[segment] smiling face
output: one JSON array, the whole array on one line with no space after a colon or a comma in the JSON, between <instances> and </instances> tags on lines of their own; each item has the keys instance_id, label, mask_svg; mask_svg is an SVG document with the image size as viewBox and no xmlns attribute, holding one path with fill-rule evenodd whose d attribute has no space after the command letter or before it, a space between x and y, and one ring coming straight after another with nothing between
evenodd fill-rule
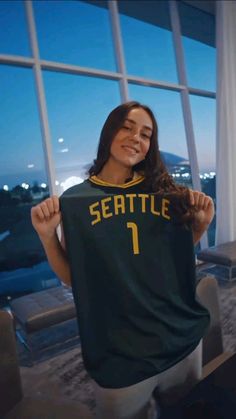
<instances>
[{"instance_id":1,"label":"smiling face","mask_svg":"<svg viewBox=\"0 0 236 419\"><path fill-rule=\"evenodd\" d=\"M153 126L151 118L147 112L142 108L133 108L128 114L122 126L117 133L114 138L111 145L110 152L109 162L115 162L126 168L130 168L134 166L143 160L144 160L150 146L150 139L152 134Z\"/></svg>"}]
</instances>

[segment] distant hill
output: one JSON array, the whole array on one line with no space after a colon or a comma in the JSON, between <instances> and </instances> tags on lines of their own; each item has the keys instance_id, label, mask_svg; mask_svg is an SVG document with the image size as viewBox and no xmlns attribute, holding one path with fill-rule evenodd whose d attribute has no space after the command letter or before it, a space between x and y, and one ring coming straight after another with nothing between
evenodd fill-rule
<instances>
[{"instance_id":1,"label":"distant hill","mask_svg":"<svg viewBox=\"0 0 236 419\"><path fill-rule=\"evenodd\" d=\"M161 157L166 166L175 166L183 164L185 165L189 165L189 161L187 160L183 157L170 153L162 151L161 152Z\"/></svg>"},{"instance_id":2,"label":"distant hill","mask_svg":"<svg viewBox=\"0 0 236 419\"><path fill-rule=\"evenodd\" d=\"M185 165L189 165L189 161L187 160L183 157L167 152L161 151L161 157L166 166L175 166L183 164ZM83 169L87 170L92 166L92 162L83 166Z\"/></svg>"}]
</instances>

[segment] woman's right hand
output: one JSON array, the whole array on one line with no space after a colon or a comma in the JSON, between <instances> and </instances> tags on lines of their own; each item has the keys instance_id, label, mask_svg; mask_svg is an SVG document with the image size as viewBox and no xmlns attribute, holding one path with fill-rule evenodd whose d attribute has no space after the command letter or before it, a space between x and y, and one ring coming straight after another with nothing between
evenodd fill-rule
<instances>
[{"instance_id":1,"label":"woman's right hand","mask_svg":"<svg viewBox=\"0 0 236 419\"><path fill-rule=\"evenodd\" d=\"M61 219L61 214L59 204L59 198L55 195L43 201L39 204L31 208L31 218L32 224L39 236L43 239L49 239L56 234L56 229L60 223Z\"/></svg>"}]
</instances>

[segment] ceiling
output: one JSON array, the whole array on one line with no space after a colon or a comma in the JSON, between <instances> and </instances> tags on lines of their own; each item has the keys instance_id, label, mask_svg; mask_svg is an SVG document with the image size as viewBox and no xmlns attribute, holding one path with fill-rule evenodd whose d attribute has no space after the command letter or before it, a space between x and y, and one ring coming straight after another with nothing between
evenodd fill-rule
<instances>
[{"instance_id":1,"label":"ceiling","mask_svg":"<svg viewBox=\"0 0 236 419\"><path fill-rule=\"evenodd\" d=\"M215 16L216 2L219 0L177 0L181 26L182 35L196 40L211 46L215 46ZM119 11L121 14L129 16L169 30L171 30L171 25L167 0L118 0L117 2ZM107 9L108 4L106 0L82 0L88 3L90 3Z\"/></svg>"},{"instance_id":2,"label":"ceiling","mask_svg":"<svg viewBox=\"0 0 236 419\"><path fill-rule=\"evenodd\" d=\"M210 14L215 15L216 5L216 1L218 0L206 0L208 1L202 0L180 0L183 2L188 4L193 7L200 9Z\"/></svg>"}]
</instances>

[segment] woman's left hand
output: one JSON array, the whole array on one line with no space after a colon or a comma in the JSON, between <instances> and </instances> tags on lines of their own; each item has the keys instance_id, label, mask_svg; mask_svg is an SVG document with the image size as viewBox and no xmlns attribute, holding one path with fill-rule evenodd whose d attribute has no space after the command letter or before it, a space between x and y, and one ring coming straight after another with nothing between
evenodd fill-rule
<instances>
[{"instance_id":1,"label":"woman's left hand","mask_svg":"<svg viewBox=\"0 0 236 419\"><path fill-rule=\"evenodd\" d=\"M211 197L201 192L192 190L190 188L189 193L190 204L195 207L196 211L194 215L194 219L192 227L196 237L194 241L197 242L208 227L212 220L214 216L215 211L214 210L214 203Z\"/></svg>"}]
</instances>

